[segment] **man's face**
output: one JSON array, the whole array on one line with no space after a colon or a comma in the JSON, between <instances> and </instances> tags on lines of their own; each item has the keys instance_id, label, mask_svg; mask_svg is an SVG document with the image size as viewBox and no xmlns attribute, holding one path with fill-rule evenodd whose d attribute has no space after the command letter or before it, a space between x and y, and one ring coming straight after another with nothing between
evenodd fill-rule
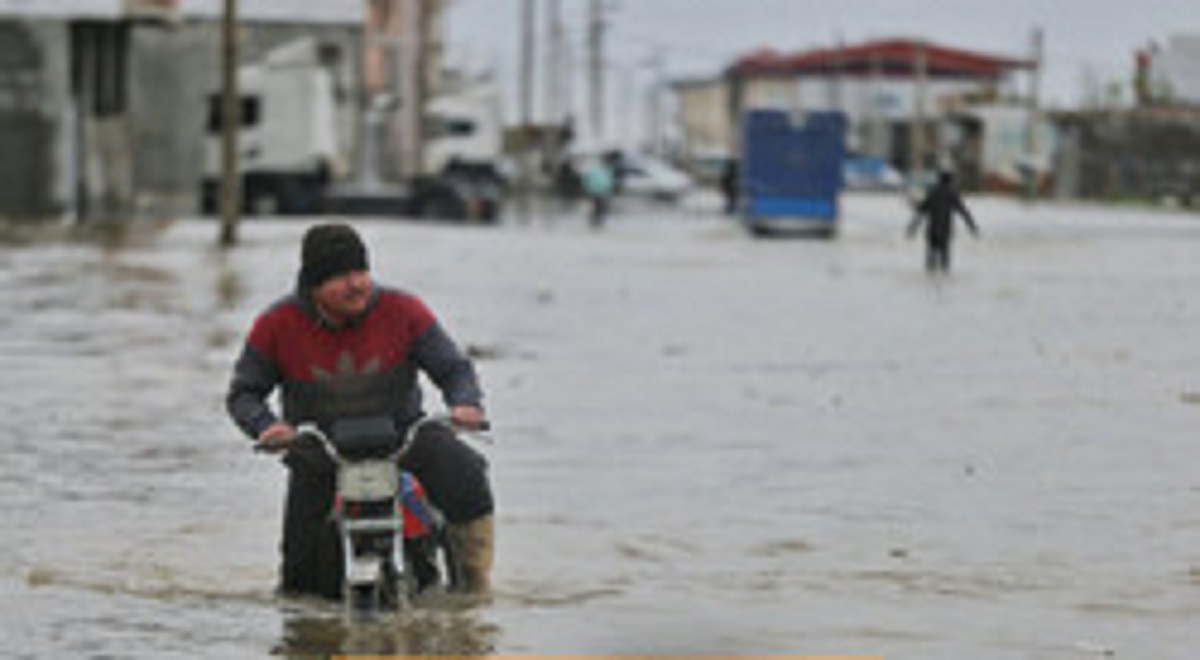
<instances>
[{"instance_id":1,"label":"man's face","mask_svg":"<svg viewBox=\"0 0 1200 660\"><path fill-rule=\"evenodd\" d=\"M336 322L344 322L365 312L370 298L372 283L369 272L364 270L356 270L341 274L327 280L312 290L312 298L323 314Z\"/></svg>"}]
</instances>

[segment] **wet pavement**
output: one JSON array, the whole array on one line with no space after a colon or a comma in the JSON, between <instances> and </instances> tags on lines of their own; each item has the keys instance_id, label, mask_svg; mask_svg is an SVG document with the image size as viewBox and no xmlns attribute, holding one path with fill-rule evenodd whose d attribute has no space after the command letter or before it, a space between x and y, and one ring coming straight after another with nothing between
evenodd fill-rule
<instances>
[{"instance_id":1,"label":"wet pavement","mask_svg":"<svg viewBox=\"0 0 1200 660\"><path fill-rule=\"evenodd\" d=\"M443 598L374 626L348 626L335 606L272 596L284 475L276 461L252 454L223 414L223 396L230 366L253 315L293 284L304 221L248 221L239 248L221 253L212 221L186 221L120 246L60 242L0 248L0 355L5 373L0 409L9 425L0 466L0 497L7 504L0 544L0 655L23 657L254 658L338 653L857 653L899 658L1189 658L1200 643L1200 447L1200 350L1191 336L1200 323L1200 217L1174 213L974 200L984 239L957 241L953 274L935 279L923 273L921 245L901 237L908 214L894 198L863 196L845 200L843 233L837 241L754 240L704 207L673 211L626 208L603 232L588 231L582 214L490 229L375 220L356 223L370 244L376 278L420 293L478 359L498 440L489 448L500 507L496 600L486 607Z\"/></svg>"}]
</instances>

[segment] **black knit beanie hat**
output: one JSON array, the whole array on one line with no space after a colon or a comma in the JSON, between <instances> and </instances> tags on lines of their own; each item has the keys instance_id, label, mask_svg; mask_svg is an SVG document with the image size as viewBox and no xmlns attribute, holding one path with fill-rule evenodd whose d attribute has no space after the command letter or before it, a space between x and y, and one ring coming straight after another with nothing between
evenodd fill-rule
<instances>
[{"instance_id":1,"label":"black knit beanie hat","mask_svg":"<svg viewBox=\"0 0 1200 660\"><path fill-rule=\"evenodd\" d=\"M368 259L366 247L355 230L349 225L338 223L316 225L308 229L303 239L301 261L301 267L298 278L298 288L303 292L307 292L333 277L352 271L369 269Z\"/></svg>"}]
</instances>

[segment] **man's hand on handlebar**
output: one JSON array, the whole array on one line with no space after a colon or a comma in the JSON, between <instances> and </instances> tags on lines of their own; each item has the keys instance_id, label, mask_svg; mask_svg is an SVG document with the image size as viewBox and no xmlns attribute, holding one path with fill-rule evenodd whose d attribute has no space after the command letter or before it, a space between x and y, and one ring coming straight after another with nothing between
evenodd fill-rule
<instances>
[{"instance_id":1,"label":"man's hand on handlebar","mask_svg":"<svg viewBox=\"0 0 1200 660\"><path fill-rule=\"evenodd\" d=\"M483 431L488 430L490 425L487 421L484 411L479 406L465 405L450 407L450 421L456 426L469 431Z\"/></svg>"},{"instance_id":2,"label":"man's hand on handlebar","mask_svg":"<svg viewBox=\"0 0 1200 660\"><path fill-rule=\"evenodd\" d=\"M295 440L297 433L295 428L284 422L276 422L263 431L259 436L257 440L256 451L278 452L288 450Z\"/></svg>"}]
</instances>

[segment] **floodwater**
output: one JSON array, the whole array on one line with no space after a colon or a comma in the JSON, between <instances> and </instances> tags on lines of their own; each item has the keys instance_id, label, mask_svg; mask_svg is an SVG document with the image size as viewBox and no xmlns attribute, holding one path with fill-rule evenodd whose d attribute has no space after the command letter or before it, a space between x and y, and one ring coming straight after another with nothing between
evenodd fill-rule
<instances>
[{"instance_id":1,"label":"floodwater","mask_svg":"<svg viewBox=\"0 0 1200 660\"><path fill-rule=\"evenodd\" d=\"M346 626L336 606L273 597L284 473L274 460L253 454L223 414L223 390L243 333L256 312L292 285L304 221L249 221L238 249L220 253L213 222L187 221L123 246L56 243L0 248L0 359L3 363L0 561L0 654L12 657L230 658L309 657L333 653L626 653L881 654L889 658L1189 658L1200 643L1200 353L1200 218L1181 214L975 200L984 239L959 238L952 275L933 279L922 271L921 245L900 235L908 214L894 197L850 197L844 205L845 231L837 241L753 240L707 209L622 213L600 234L586 230L582 216L486 229L363 220L377 279L420 292L478 361L497 431L490 455L500 508L496 599L484 606L444 599L372 626Z\"/></svg>"}]
</instances>

